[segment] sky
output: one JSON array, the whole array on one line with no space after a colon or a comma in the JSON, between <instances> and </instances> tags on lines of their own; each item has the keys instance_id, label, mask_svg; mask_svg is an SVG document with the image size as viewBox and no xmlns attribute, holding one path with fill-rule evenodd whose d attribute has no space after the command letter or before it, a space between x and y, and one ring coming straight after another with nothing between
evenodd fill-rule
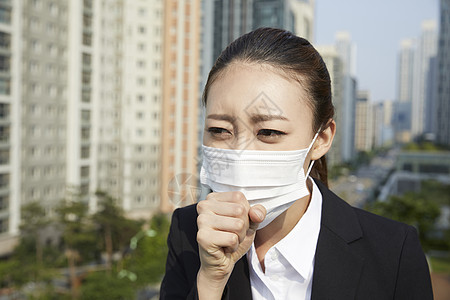
<instances>
[{"instance_id":1,"label":"sky","mask_svg":"<svg viewBox=\"0 0 450 300\"><path fill-rule=\"evenodd\" d=\"M414 38L420 35L422 21L432 19L438 20L439 14L439 0L316 0L315 35L315 45L325 45L334 44L336 31L348 31L357 48L356 71L358 82L358 90L370 90L371 101L395 100L396 92L397 57L401 39Z\"/></svg>"}]
</instances>

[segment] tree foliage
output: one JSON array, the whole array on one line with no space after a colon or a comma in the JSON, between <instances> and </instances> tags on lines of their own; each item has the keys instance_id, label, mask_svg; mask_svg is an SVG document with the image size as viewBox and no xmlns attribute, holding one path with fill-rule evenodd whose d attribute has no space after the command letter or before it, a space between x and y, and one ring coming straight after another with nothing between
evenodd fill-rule
<instances>
[{"instance_id":1,"label":"tree foliage","mask_svg":"<svg viewBox=\"0 0 450 300\"><path fill-rule=\"evenodd\" d=\"M117 205L115 199L103 192L97 192L96 194L98 198L100 208L97 213L94 214L92 218L97 230L102 238L99 241L100 247L106 251L108 258L108 264L112 261L113 252L118 251L123 251L127 247L132 236L134 236L140 229L142 225L142 222L134 220L127 219L124 214L123 210Z\"/></svg>"},{"instance_id":2,"label":"tree foliage","mask_svg":"<svg viewBox=\"0 0 450 300\"><path fill-rule=\"evenodd\" d=\"M440 205L450 203L450 186L434 181L426 181L422 183L422 188L420 192L409 192L399 196L392 196L386 201L378 201L368 206L368 210L380 215L408 224L415 226L417 228L422 247L427 251L439 244L443 247L442 243L437 240L436 233L436 222L440 214ZM449 233L442 233L445 235Z\"/></svg>"},{"instance_id":3,"label":"tree foliage","mask_svg":"<svg viewBox=\"0 0 450 300\"><path fill-rule=\"evenodd\" d=\"M126 218L124 211L117 205L117 201L105 193L97 192L99 208L95 214L89 214L87 203L77 199L73 201L62 200L60 205L55 208L56 216L52 219L47 218L44 208L37 202L23 207L22 215L23 219L21 226L22 233L20 241L13 253L7 260L0 261L0 287L14 288L23 291L25 296L30 299L134 299L138 289L145 287L150 283L158 282L163 276L167 251L166 240L169 228L169 219L164 215L157 215L146 223ZM60 243L46 243L40 235L47 225L59 229L55 232ZM55 278L66 280L71 288L71 294L57 294L51 281ZM105 264L100 253L107 253L108 260ZM113 253L117 260L111 260ZM131 250L130 243L134 245Z\"/></svg>"},{"instance_id":4,"label":"tree foliage","mask_svg":"<svg viewBox=\"0 0 450 300\"><path fill-rule=\"evenodd\" d=\"M131 252L125 261L124 264L125 269L136 275L136 284L139 286L144 286L150 283L159 282L164 274L165 268L165 263L168 251L166 240L169 231L170 223L167 217L162 214L160 214L153 217L150 224L150 230L144 231L136 246L136 249Z\"/></svg>"},{"instance_id":5,"label":"tree foliage","mask_svg":"<svg viewBox=\"0 0 450 300\"><path fill-rule=\"evenodd\" d=\"M86 277L81 289L81 293L82 299L99 300L109 299L114 300L130 299L134 299L136 292L130 282L126 280L118 278L118 277L115 273L111 274L104 272L95 272L90 274Z\"/></svg>"}]
</instances>

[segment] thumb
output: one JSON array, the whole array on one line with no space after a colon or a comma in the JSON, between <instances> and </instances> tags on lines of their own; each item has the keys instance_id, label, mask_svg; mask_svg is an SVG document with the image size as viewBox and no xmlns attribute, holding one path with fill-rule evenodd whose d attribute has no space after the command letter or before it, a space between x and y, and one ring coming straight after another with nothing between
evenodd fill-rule
<instances>
[{"instance_id":1,"label":"thumb","mask_svg":"<svg viewBox=\"0 0 450 300\"><path fill-rule=\"evenodd\" d=\"M259 204L256 205L250 208L249 212L250 224L250 229L254 229L255 231L258 227L259 223L260 223L264 220L266 215L266 211L265 207Z\"/></svg>"}]
</instances>

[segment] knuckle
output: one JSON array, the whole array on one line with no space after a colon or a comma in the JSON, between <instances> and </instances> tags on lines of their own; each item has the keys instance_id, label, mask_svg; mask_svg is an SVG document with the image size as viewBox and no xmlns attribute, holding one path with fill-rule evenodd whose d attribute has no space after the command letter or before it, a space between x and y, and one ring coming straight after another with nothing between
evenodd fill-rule
<instances>
[{"instance_id":1,"label":"knuckle","mask_svg":"<svg viewBox=\"0 0 450 300\"><path fill-rule=\"evenodd\" d=\"M231 236L230 234L230 246L232 247L236 247L239 243L239 239L237 235L236 234L232 234Z\"/></svg>"},{"instance_id":2,"label":"knuckle","mask_svg":"<svg viewBox=\"0 0 450 300\"><path fill-rule=\"evenodd\" d=\"M215 198L216 193L212 192L213 193L210 193L207 195L205 200L211 200Z\"/></svg>"},{"instance_id":3,"label":"knuckle","mask_svg":"<svg viewBox=\"0 0 450 300\"><path fill-rule=\"evenodd\" d=\"M197 224L199 228L204 227L206 225L207 221L207 216L204 214L199 214L197 218Z\"/></svg>"},{"instance_id":4,"label":"knuckle","mask_svg":"<svg viewBox=\"0 0 450 300\"><path fill-rule=\"evenodd\" d=\"M242 219L237 219L235 223L235 224L237 231L242 231L244 229L245 223Z\"/></svg>"},{"instance_id":5,"label":"knuckle","mask_svg":"<svg viewBox=\"0 0 450 300\"><path fill-rule=\"evenodd\" d=\"M246 199L243 193L239 191L235 191L234 193L233 191L232 197L234 201L239 202L244 201Z\"/></svg>"},{"instance_id":6,"label":"knuckle","mask_svg":"<svg viewBox=\"0 0 450 300\"><path fill-rule=\"evenodd\" d=\"M207 240L205 236L206 234L205 230L199 229L198 233L197 231L197 235L196 239L198 244L200 245L204 245Z\"/></svg>"},{"instance_id":7,"label":"knuckle","mask_svg":"<svg viewBox=\"0 0 450 300\"><path fill-rule=\"evenodd\" d=\"M234 212L236 216L240 216L244 214L245 210L244 206L241 204L237 205L236 204L234 211Z\"/></svg>"},{"instance_id":8,"label":"knuckle","mask_svg":"<svg viewBox=\"0 0 450 300\"><path fill-rule=\"evenodd\" d=\"M204 210L205 202L206 201L199 201L197 204L197 212L199 213L203 211Z\"/></svg>"}]
</instances>

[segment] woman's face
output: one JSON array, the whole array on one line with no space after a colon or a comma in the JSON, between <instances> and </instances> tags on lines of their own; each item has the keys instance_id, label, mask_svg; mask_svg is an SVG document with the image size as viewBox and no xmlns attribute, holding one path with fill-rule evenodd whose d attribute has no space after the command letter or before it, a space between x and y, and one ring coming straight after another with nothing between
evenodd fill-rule
<instances>
[{"instance_id":1,"label":"woman's face","mask_svg":"<svg viewBox=\"0 0 450 300\"><path fill-rule=\"evenodd\" d=\"M299 83L273 71L272 67L266 65L256 64L234 63L221 73L211 86L207 96L206 115L203 142L205 146L220 148L242 150L275 150L280 151L304 149L308 147L312 141L314 134L312 129L313 119L312 111L307 102L307 93Z\"/></svg>"}]
</instances>

